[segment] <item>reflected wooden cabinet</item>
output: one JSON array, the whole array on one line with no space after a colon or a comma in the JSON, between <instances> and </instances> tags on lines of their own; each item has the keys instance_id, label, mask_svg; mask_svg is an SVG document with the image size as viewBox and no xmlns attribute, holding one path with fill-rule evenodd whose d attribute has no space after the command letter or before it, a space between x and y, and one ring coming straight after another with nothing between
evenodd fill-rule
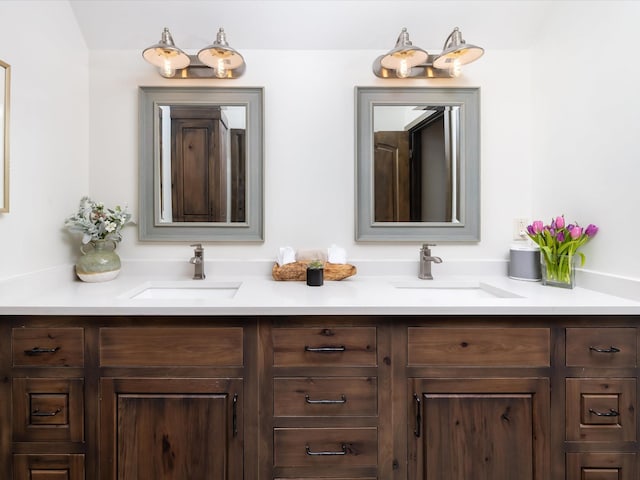
<instances>
[{"instance_id":1,"label":"reflected wooden cabinet","mask_svg":"<svg viewBox=\"0 0 640 480\"><path fill-rule=\"evenodd\" d=\"M171 151L172 202L173 222L227 222L227 145L228 129L226 120L220 107L175 107L171 108Z\"/></svg>"}]
</instances>

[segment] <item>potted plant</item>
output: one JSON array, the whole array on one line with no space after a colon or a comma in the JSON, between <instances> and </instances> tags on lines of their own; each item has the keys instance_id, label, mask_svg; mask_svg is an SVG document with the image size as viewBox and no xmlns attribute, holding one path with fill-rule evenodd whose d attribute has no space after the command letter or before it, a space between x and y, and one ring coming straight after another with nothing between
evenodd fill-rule
<instances>
[{"instance_id":1,"label":"potted plant","mask_svg":"<svg viewBox=\"0 0 640 480\"><path fill-rule=\"evenodd\" d=\"M530 239L539 246L541 253L542 284L566 288L573 288L575 283L575 261L577 255L580 259L580 266L584 265L585 255L577 250L583 245L589 241L599 230L595 224L589 224L585 229L577 224L566 224L564 216L558 216L552 220L549 225L544 225L540 219L527 226L527 233Z\"/></svg>"},{"instance_id":2,"label":"potted plant","mask_svg":"<svg viewBox=\"0 0 640 480\"><path fill-rule=\"evenodd\" d=\"M323 286L323 273L324 263L319 260L314 260L307 265L306 276L307 286Z\"/></svg>"},{"instance_id":3,"label":"potted plant","mask_svg":"<svg viewBox=\"0 0 640 480\"><path fill-rule=\"evenodd\" d=\"M82 245L80 249L83 255L79 259L75 266L77 277L86 282L101 282L111 280L117 276L121 267L120 257L115 253L116 244L122 239L121 231L122 227L131 221L131 214L124 208L117 206L112 209L105 208L104 203L96 202L85 196L81 200L77 212L65 220L65 225L69 231L82 233Z\"/></svg>"}]
</instances>

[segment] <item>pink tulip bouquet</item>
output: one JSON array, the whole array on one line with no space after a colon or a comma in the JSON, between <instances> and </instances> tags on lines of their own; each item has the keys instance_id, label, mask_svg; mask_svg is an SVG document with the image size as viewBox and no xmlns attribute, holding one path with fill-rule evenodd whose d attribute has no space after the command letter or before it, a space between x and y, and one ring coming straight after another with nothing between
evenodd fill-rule
<instances>
[{"instance_id":1,"label":"pink tulip bouquet","mask_svg":"<svg viewBox=\"0 0 640 480\"><path fill-rule=\"evenodd\" d=\"M544 225L542 221L535 221L527 227L528 236L540 247L542 259L543 273L543 283L569 287L573 288L573 262L576 255L580 257L580 267L585 264L585 255L577 250L598 233L598 227L590 223L585 229L577 224L566 224L564 216L558 216L548 225Z\"/></svg>"}]
</instances>

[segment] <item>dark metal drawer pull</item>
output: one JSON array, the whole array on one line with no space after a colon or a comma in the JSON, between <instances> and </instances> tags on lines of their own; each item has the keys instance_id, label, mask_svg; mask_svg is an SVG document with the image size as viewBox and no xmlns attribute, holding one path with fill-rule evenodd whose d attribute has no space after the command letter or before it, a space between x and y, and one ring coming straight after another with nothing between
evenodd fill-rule
<instances>
[{"instance_id":1,"label":"dark metal drawer pull","mask_svg":"<svg viewBox=\"0 0 640 480\"><path fill-rule=\"evenodd\" d=\"M413 394L416 411L414 435L418 438L421 436L421 421L422 423L421 414L421 400L417 393Z\"/></svg>"},{"instance_id":2,"label":"dark metal drawer pull","mask_svg":"<svg viewBox=\"0 0 640 480\"><path fill-rule=\"evenodd\" d=\"M237 411L238 395L239 394L235 393L232 400L232 433L233 437L237 437L238 433L238 416Z\"/></svg>"},{"instance_id":3,"label":"dark metal drawer pull","mask_svg":"<svg viewBox=\"0 0 640 480\"><path fill-rule=\"evenodd\" d=\"M620 416L620 413L614 409L611 409L607 412L600 412L593 409L589 409L590 413L599 417L615 417Z\"/></svg>"},{"instance_id":4,"label":"dark metal drawer pull","mask_svg":"<svg viewBox=\"0 0 640 480\"><path fill-rule=\"evenodd\" d=\"M343 352L347 350L345 346L335 346L319 347L315 347L305 346L304 349L306 352L321 353Z\"/></svg>"},{"instance_id":5,"label":"dark metal drawer pull","mask_svg":"<svg viewBox=\"0 0 640 480\"><path fill-rule=\"evenodd\" d=\"M341 446L341 451L328 451L312 452L308 444L305 446L306 452L307 455L314 456L339 456L346 455L347 453L347 445L343 443Z\"/></svg>"},{"instance_id":6,"label":"dark metal drawer pull","mask_svg":"<svg viewBox=\"0 0 640 480\"><path fill-rule=\"evenodd\" d=\"M37 409L33 410L31 414L31 415L35 417L51 417L55 416L62 411L61 410L60 408L59 408L52 412L41 412Z\"/></svg>"},{"instance_id":7,"label":"dark metal drawer pull","mask_svg":"<svg viewBox=\"0 0 640 480\"><path fill-rule=\"evenodd\" d=\"M305 395L305 399L306 403L311 404L343 404L347 402L347 397L343 394L341 394L340 399L336 400L323 399L319 400L311 400L309 396L310 395Z\"/></svg>"},{"instance_id":8,"label":"dark metal drawer pull","mask_svg":"<svg viewBox=\"0 0 640 480\"><path fill-rule=\"evenodd\" d=\"M605 348L590 346L588 350L593 351L599 353L617 353L621 351L619 348L612 346L608 347L610 348Z\"/></svg>"},{"instance_id":9,"label":"dark metal drawer pull","mask_svg":"<svg viewBox=\"0 0 640 480\"><path fill-rule=\"evenodd\" d=\"M48 353L54 353L61 349L59 348L61 347L47 348L34 347L33 349L27 350L24 351L25 354L30 356Z\"/></svg>"}]
</instances>

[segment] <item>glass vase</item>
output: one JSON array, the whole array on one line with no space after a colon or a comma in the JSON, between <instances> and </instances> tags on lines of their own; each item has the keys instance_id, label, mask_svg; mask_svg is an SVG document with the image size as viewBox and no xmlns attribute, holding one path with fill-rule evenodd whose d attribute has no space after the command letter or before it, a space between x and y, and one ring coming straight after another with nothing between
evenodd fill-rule
<instances>
[{"instance_id":1,"label":"glass vase","mask_svg":"<svg viewBox=\"0 0 640 480\"><path fill-rule=\"evenodd\" d=\"M83 255L78 260L75 267L77 276L83 281L92 283L109 281L117 277L121 268L121 262L119 256L115 253L116 243L111 240L95 240L79 247Z\"/></svg>"},{"instance_id":2,"label":"glass vase","mask_svg":"<svg viewBox=\"0 0 640 480\"><path fill-rule=\"evenodd\" d=\"M575 255L560 255L550 254L543 252L541 256L541 262L542 284L544 285L572 289L575 285Z\"/></svg>"}]
</instances>

